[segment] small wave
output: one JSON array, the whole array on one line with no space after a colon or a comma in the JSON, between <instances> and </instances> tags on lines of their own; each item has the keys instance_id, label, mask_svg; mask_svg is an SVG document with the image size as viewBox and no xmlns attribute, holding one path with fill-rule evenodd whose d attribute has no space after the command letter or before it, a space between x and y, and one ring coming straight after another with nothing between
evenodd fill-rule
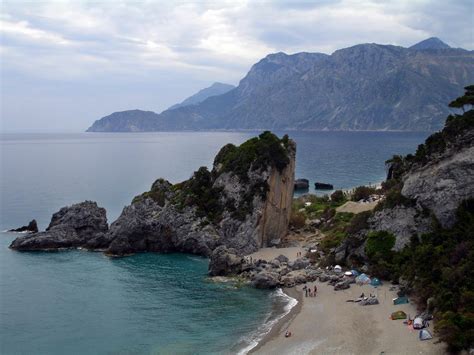
<instances>
[{"instance_id":1,"label":"small wave","mask_svg":"<svg viewBox=\"0 0 474 355\"><path fill-rule=\"evenodd\" d=\"M29 231L14 231L10 230L6 229L8 230L3 230L2 233L8 233L23 234L29 234L33 232Z\"/></svg>"},{"instance_id":2,"label":"small wave","mask_svg":"<svg viewBox=\"0 0 474 355\"><path fill-rule=\"evenodd\" d=\"M259 343L271 330L280 320L290 313L291 309L298 304L298 301L284 293L280 287L275 292L273 296L275 298L281 298L287 302L283 309L285 311L273 319L267 319L264 323L259 329L244 340L248 345L244 348L239 351L237 355L245 355L259 344ZM272 315L270 313L269 317Z\"/></svg>"}]
</instances>

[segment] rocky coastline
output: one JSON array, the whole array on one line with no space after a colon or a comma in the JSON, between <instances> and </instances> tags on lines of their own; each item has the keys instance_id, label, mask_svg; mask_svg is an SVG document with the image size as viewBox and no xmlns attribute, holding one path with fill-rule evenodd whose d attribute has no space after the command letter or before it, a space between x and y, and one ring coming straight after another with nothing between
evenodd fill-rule
<instances>
[{"instance_id":1,"label":"rocky coastline","mask_svg":"<svg viewBox=\"0 0 474 355\"><path fill-rule=\"evenodd\" d=\"M163 179L156 180L149 191L135 197L130 205L125 207L117 220L108 226L105 209L98 206L96 202L87 201L62 208L52 216L51 222L46 230L17 238L11 243L10 248L21 251L55 250L69 248L79 248L95 251L102 251L111 256L125 256L140 252L181 252L207 256L220 246L232 248L242 255L251 253L262 247L277 245L287 233L293 195L296 145L286 136L281 139L269 132L265 132L237 147L230 144L223 147L216 157L211 171L204 167L196 171L190 179L174 185Z\"/></svg>"}]
</instances>

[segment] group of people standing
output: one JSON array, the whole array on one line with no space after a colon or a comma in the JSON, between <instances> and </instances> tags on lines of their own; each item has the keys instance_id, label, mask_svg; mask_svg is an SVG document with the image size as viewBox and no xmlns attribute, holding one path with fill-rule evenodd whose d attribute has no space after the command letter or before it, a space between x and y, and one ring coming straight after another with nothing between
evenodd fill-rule
<instances>
[{"instance_id":1,"label":"group of people standing","mask_svg":"<svg viewBox=\"0 0 474 355\"><path fill-rule=\"evenodd\" d=\"M305 293L305 297L316 297L317 291L317 287L315 284L313 289L310 288L312 287L307 287L306 284L303 288L303 289Z\"/></svg>"}]
</instances>

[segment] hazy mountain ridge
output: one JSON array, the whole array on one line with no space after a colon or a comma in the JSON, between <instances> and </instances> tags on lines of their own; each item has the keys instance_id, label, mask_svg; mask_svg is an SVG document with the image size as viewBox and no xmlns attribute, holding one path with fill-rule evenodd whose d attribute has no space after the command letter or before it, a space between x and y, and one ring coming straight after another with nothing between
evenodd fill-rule
<instances>
[{"instance_id":1,"label":"hazy mountain ridge","mask_svg":"<svg viewBox=\"0 0 474 355\"><path fill-rule=\"evenodd\" d=\"M187 98L179 104L175 104L168 108L168 110L172 110L181 107L198 104L210 97L219 95L224 94L229 91L235 88L235 86L228 84L218 82L214 82L210 87L205 88L201 90L195 94Z\"/></svg>"},{"instance_id":2,"label":"hazy mountain ridge","mask_svg":"<svg viewBox=\"0 0 474 355\"><path fill-rule=\"evenodd\" d=\"M145 131L154 130L252 129L323 130L393 130L434 131L443 127L444 117L450 113L445 104L462 93L464 87L474 81L474 52L447 47L438 39L429 39L409 48L388 45L362 44L339 50L330 55L318 53L300 53L289 55L280 52L268 55L253 66L237 87L224 94L207 98L198 104L165 111L155 117L154 124L146 120L144 125L137 121L131 127ZM112 128L99 120L88 130L95 131Z\"/></svg>"}]
</instances>

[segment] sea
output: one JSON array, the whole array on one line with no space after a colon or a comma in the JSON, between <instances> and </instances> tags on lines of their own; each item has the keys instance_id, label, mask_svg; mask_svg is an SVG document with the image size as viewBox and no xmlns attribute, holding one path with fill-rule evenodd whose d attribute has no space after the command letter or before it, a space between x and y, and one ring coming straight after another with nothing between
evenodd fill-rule
<instances>
[{"instance_id":1,"label":"sea","mask_svg":"<svg viewBox=\"0 0 474 355\"><path fill-rule=\"evenodd\" d=\"M24 225L35 217L41 230L46 228L53 213L61 207L86 200L93 200L106 209L109 223L115 220L135 195L147 190L157 178L162 177L174 183L187 179L201 166L212 167L213 158L222 146L228 143L240 144L260 132L240 132L92 133L20 133L0 134L0 231L0 299L0 354L224 354L245 353L254 347L273 325L297 303L280 291L259 290L230 283L213 282L207 278L208 260L194 255L145 253L123 258L108 258L101 253L78 250L55 252L20 253L7 247L18 234L4 231ZM385 161L395 154L413 153L429 132L287 132L297 144L296 178L309 178L312 187L315 181L330 183L339 189L381 182L386 176Z\"/></svg>"}]
</instances>

